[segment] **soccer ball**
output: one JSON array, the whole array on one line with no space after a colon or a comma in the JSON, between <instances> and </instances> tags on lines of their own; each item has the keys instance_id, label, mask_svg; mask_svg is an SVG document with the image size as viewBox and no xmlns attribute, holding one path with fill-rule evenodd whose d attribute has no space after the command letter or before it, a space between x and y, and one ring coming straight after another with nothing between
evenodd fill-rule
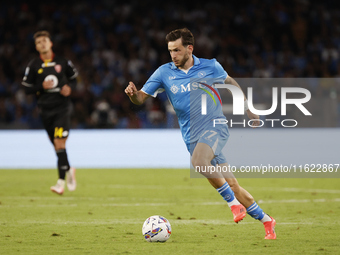
<instances>
[{"instance_id":1,"label":"soccer ball","mask_svg":"<svg viewBox=\"0 0 340 255\"><path fill-rule=\"evenodd\" d=\"M157 215L150 217L146 219L143 225L142 230L143 235L146 241L151 242L166 242L169 238L171 234L171 226L168 220L164 217Z\"/></svg>"}]
</instances>

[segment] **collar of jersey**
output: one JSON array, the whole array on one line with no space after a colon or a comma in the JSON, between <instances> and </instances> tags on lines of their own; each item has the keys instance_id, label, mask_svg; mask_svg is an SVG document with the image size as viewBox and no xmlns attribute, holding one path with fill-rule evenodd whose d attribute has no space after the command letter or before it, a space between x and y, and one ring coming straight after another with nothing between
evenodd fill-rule
<instances>
[{"instance_id":1,"label":"collar of jersey","mask_svg":"<svg viewBox=\"0 0 340 255\"><path fill-rule=\"evenodd\" d=\"M194 60L194 65L192 66L195 66L199 64L200 64L200 60L194 55L192 55ZM171 69L178 69L178 66L177 68L173 62L172 63Z\"/></svg>"},{"instance_id":2,"label":"collar of jersey","mask_svg":"<svg viewBox=\"0 0 340 255\"><path fill-rule=\"evenodd\" d=\"M47 60L43 60L41 56L42 55L39 55L40 59L44 62L45 66L46 66L47 63L52 62L55 56L55 55L54 51L52 54L52 58Z\"/></svg>"}]
</instances>

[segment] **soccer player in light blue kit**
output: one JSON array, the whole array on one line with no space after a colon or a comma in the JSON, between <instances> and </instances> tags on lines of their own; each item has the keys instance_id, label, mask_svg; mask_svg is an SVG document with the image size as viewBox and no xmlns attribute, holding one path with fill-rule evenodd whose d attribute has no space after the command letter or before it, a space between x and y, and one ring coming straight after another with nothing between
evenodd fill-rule
<instances>
[{"instance_id":1,"label":"soccer player in light blue kit","mask_svg":"<svg viewBox=\"0 0 340 255\"><path fill-rule=\"evenodd\" d=\"M183 139L187 146L188 150L192 156L191 161L195 169L211 169L217 164L222 167L228 167L226 158L221 152L229 137L229 133L227 125L213 125L213 119L225 119L222 110L222 105L216 102L216 98L220 99L218 92L209 81L214 80L214 83L223 83L233 85L241 89L237 82L231 77L227 73L219 63L214 59L208 60L209 59L198 58L192 54L194 47L194 38L191 32L187 28L173 30L166 36L166 40L172 61L159 67L151 76L141 90L138 90L132 81L126 88L125 92L133 103L139 105L145 102L145 100L151 96L156 97L158 93L165 91L177 115ZM228 204L233 214L236 224L246 216L246 212L252 217L262 222L266 232L265 239L276 239L276 234L274 228L276 223L274 219L265 213L257 204L249 193L239 185L236 179L232 173L223 174L212 170L201 172ZM201 114L201 96L205 93L212 96L206 96L206 115ZM248 108L247 113L248 117L253 120L254 127L259 125L259 116L249 111Z\"/></svg>"}]
</instances>

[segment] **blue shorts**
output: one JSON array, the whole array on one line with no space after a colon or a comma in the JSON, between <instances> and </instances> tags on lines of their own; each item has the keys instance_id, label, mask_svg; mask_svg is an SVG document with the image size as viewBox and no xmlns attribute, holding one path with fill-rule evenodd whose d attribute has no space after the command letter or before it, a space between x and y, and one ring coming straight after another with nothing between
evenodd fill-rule
<instances>
[{"instance_id":1,"label":"blue shorts","mask_svg":"<svg viewBox=\"0 0 340 255\"><path fill-rule=\"evenodd\" d=\"M212 149L215 156L212 160L211 163L213 165L227 163L227 159L226 158L222 152L222 150L226 144L228 139L230 135L227 127L225 126L220 126L218 127L210 128L203 131L198 141L188 144L186 144L187 148L191 155L192 155L197 144L198 143L204 143L206 144Z\"/></svg>"}]
</instances>

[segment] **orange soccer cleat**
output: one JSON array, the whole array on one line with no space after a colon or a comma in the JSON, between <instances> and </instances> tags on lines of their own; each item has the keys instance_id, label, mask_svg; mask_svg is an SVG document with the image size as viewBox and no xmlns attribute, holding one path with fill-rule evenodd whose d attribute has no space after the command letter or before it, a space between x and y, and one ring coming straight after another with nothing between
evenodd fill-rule
<instances>
[{"instance_id":1,"label":"orange soccer cleat","mask_svg":"<svg viewBox=\"0 0 340 255\"><path fill-rule=\"evenodd\" d=\"M237 223L243 219L246 215L246 211L245 207L241 204L237 205L235 205L231 206L231 210L233 214L234 218L234 221Z\"/></svg>"},{"instance_id":2,"label":"orange soccer cleat","mask_svg":"<svg viewBox=\"0 0 340 255\"><path fill-rule=\"evenodd\" d=\"M274 218L270 217L273 220L269 221L263 223L265 228L266 233L265 238L266 239L276 239L276 234L274 228L276 224L276 222Z\"/></svg>"}]
</instances>

